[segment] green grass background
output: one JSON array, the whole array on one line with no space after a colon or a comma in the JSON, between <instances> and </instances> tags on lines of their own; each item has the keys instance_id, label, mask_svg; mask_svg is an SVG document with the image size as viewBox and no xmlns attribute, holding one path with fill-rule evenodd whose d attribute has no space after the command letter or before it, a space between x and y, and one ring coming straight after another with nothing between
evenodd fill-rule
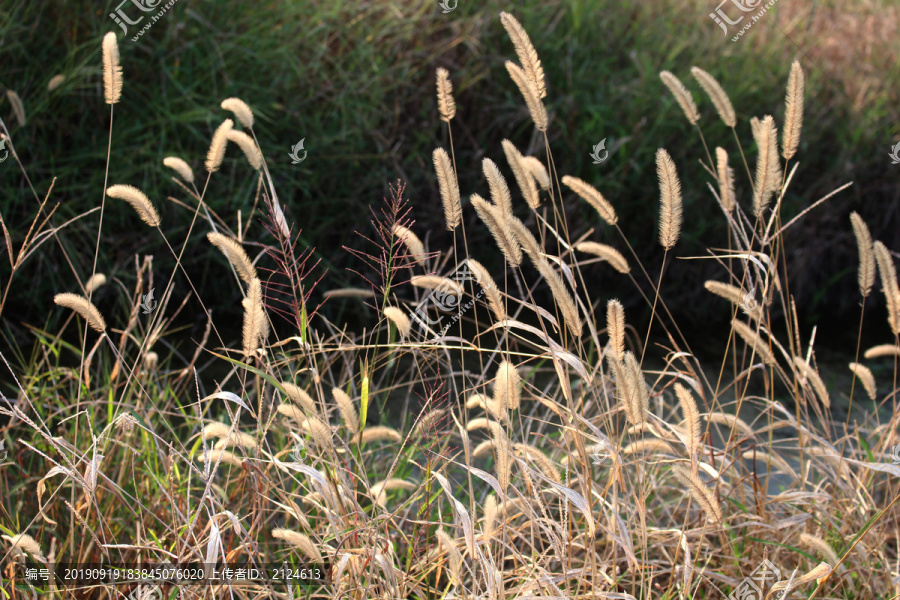
<instances>
[{"instance_id":1,"label":"green grass background","mask_svg":"<svg viewBox=\"0 0 900 600\"><path fill-rule=\"evenodd\" d=\"M787 219L843 182L854 186L800 222L789 235L791 287L809 322L856 313L856 251L847 215L860 210L876 238L899 249L897 203L900 166L891 167L887 153L898 138L898 78L895 40L837 40L837 44L871 44L869 63L849 65L829 58L834 33L816 27L809 17L865 5L877 19L883 4L785 0L735 44L708 18L713 2L552 0L539 2L461 1L448 15L433 1L296 1L242 2L180 0L140 40L119 37L125 83L122 101L115 109L109 183L128 183L143 189L159 207L167 236L180 246L192 215L166 198L186 199L161 162L167 154L187 159L202 183L206 176L202 165L212 132L227 114L218 107L221 99L238 95L255 110L256 132L288 214L329 269L322 288L361 284L343 247L361 244L353 230L366 231L369 206L380 203L391 181L405 180L417 230L435 250L453 245L443 228L430 155L436 145L447 145L446 130L435 111L434 69L441 65L450 71L459 112L453 124L462 195L488 192L479 164L486 155L506 169L499 142L507 137L527 154L542 149L523 103L502 64L516 56L497 16L500 9L513 11L527 29L547 71L551 120L549 136L559 171L591 181L616 206L623 229L653 274L663 254L655 241L658 198L653 155L666 146L678 165L685 196L685 227L677 256L705 255L705 248L725 246L725 224L706 186L702 143L658 78L659 70L670 69L691 89L699 105L708 145L726 147L737 175L739 199L746 207L751 193L733 139L688 71L695 64L716 76L732 98L751 171L756 162L748 118L772 113L781 125L784 91L791 60L799 57L807 74L806 115L798 158L802 162L784 204ZM59 202L55 225L100 204L110 113L102 98L100 42L105 31L121 32L108 15L116 5L108 2L3 0L0 4L0 89L13 89L22 97L29 121L19 128L4 96L0 111L40 197L56 178L49 205ZM51 311L53 293L78 288L56 245L48 244L32 258L3 317L10 340L25 340L22 323L41 323ZM165 249L128 209L108 204L98 270L131 286L135 253L152 254L164 281L173 262ZM725 277L712 261L675 261L665 277L664 292L678 317L699 325L726 308L701 289L704 279ZM224 168L212 178L206 199L236 227L236 211L248 212L257 184L239 152L229 151ZM200 223L185 266L218 309L239 312L238 292L223 274L221 259L202 238L208 230ZM17 247L37 206L16 163L0 163L0 210ZM89 276L98 216L95 212L60 234L81 275ZM499 264L489 237L470 208L465 211L474 256L494 268ZM594 241L615 240L586 206L570 198L569 221L580 231L597 226ZM603 165L593 165L589 153L594 143L628 139ZM639 296L615 280L599 280L633 307ZM879 83L877 93L851 95L870 71ZM293 166L287 152L302 137L309 156ZM68 78L59 89L47 92L47 81L60 72ZM257 222L247 236L261 242L271 241ZM9 266L0 260L0 280L6 282Z\"/></svg>"}]
</instances>

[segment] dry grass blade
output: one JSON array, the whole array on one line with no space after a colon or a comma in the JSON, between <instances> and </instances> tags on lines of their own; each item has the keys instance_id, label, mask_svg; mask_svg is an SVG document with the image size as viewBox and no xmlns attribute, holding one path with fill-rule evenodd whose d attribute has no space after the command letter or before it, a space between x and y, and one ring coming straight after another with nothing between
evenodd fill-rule
<instances>
[{"instance_id":1,"label":"dry grass blade","mask_svg":"<svg viewBox=\"0 0 900 600\"><path fill-rule=\"evenodd\" d=\"M420 265L424 267L426 264L425 260L426 256L424 245L420 239L409 229L399 224L393 225L393 234L403 243L414 260Z\"/></svg>"},{"instance_id":2,"label":"dry grass blade","mask_svg":"<svg viewBox=\"0 0 900 600\"><path fill-rule=\"evenodd\" d=\"M7 90L6 95L13 109L16 119L20 126L24 126L26 123L26 117L23 103L18 94L12 90Z\"/></svg>"},{"instance_id":3,"label":"dry grass blade","mask_svg":"<svg viewBox=\"0 0 900 600\"><path fill-rule=\"evenodd\" d=\"M453 87L449 77L449 72L443 68L437 68L436 73L436 80L438 108L442 120L448 122L453 119L456 113L456 105L453 96Z\"/></svg>"},{"instance_id":4,"label":"dry grass blade","mask_svg":"<svg viewBox=\"0 0 900 600\"><path fill-rule=\"evenodd\" d=\"M769 348L759 336L755 330L742 321L736 319L732 321L733 329L744 341L754 349L756 353L765 364L770 365L775 364L774 358L769 349Z\"/></svg>"},{"instance_id":5,"label":"dry grass blade","mask_svg":"<svg viewBox=\"0 0 900 600\"><path fill-rule=\"evenodd\" d=\"M160 218L155 208L147 196L137 188L130 185L117 184L109 187L106 192L109 197L121 199L129 203L141 219L143 221L151 227L157 227L160 223Z\"/></svg>"},{"instance_id":6,"label":"dry grass blade","mask_svg":"<svg viewBox=\"0 0 900 600\"><path fill-rule=\"evenodd\" d=\"M207 238L212 245L219 249L233 267L241 279L247 284L257 278L257 273L255 268L243 248L239 242L222 234L214 232L207 233Z\"/></svg>"},{"instance_id":7,"label":"dry grass blade","mask_svg":"<svg viewBox=\"0 0 900 600\"><path fill-rule=\"evenodd\" d=\"M877 394L876 383L873 374L869 368L859 363L852 362L848 364L850 369L860 381L865 389L870 399L875 400Z\"/></svg>"},{"instance_id":8,"label":"dry grass blade","mask_svg":"<svg viewBox=\"0 0 900 600\"><path fill-rule=\"evenodd\" d=\"M613 355L617 361L623 361L625 357L625 318L623 305L616 299L608 300L607 307L607 328L610 341L610 346L613 351Z\"/></svg>"},{"instance_id":9,"label":"dry grass blade","mask_svg":"<svg viewBox=\"0 0 900 600\"><path fill-rule=\"evenodd\" d=\"M499 208L504 216L512 216L513 214L511 195L506 181L495 162L486 157L483 161L483 171L489 185L491 199L495 206Z\"/></svg>"},{"instance_id":10,"label":"dry grass blade","mask_svg":"<svg viewBox=\"0 0 900 600\"><path fill-rule=\"evenodd\" d=\"M222 109L232 112L244 127L249 128L253 128L254 118L253 113L247 104L239 98L233 97L222 101L220 105Z\"/></svg>"},{"instance_id":11,"label":"dry grass blade","mask_svg":"<svg viewBox=\"0 0 900 600\"><path fill-rule=\"evenodd\" d=\"M484 266L474 259L468 258L467 263L486 296L490 307L494 314L495 318L498 322L504 321L507 317L505 306L502 297L496 284Z\"/></svg>"},{"instance_id":12,"label":"dry grass blade","mask_svg":"<svg viewBox=\"0 0 900 600\"><path fill-rule=\"evenodd\" d=\"M861 295L865 298L869 295L874 284L876 269L876 264L873 246L873 241L869 230L866 224L860 215L854 211L850 215L852 225L858 248L859 259L858 282Z\"/></svg>"},{"instance_id":13,"label":"dry grass blade","mask_svg":"<svg viewBox=\"0 0 900 600\"><path fill-rule=\"evenodd\" d=\"M660 74L660 78L673 95L690 123L695 126L701 117L691 94L679 79L673 73L663 70Z\"/></svg>"},{"instance_id":14,"label":"dry grass blade","mask_svg":"<svg viewBox=\"0 0 900 600\"><path fill-rule=\"evenodd\" d=\"M717 165L717 172L719 183L719 191L722 204L726 211L732 212L736 205L733 170L728 164L728 159L727 152L721 147L716 147Z\"/></svg>"},{"instance_id":15,"label":"dry grass blade","mask_svg":"<svg viewBox=\"0 0 900 600\"><path fill-rule=\"evenodd\" d=\"M442 148L436 148L433 153L433 161L436 173L445 216L446 229L452 232L461 223L462 212L458 182L448 153Z\"/></svg>"},{"instance_id":16,"label":"dry grass blade","mask_svg":"<svg viewBox=\"0 0 900 600\"><path fill-rule=\"evenodd\" d=\"M679 401L684 419L686 424L684 432L687 439L686 446L691 456L699 452L701 447L700 440L701 433L699 412L696 405L694 398L690 391L680 383L675 383L674 387L676 395Z\"/></svg>"},{"instance_id":17,"label":"dry grass blade","mask_svg":"<svg viewBox=\"0 0 900 600\"><path fill-rule=\"evenodd\" d=\"M241 303L244 309L243 334L243 347L245 356L253 356L265 342L268 332L268 322L263 308L261 280L254 278L249 283L246 296Z\"/></svg>"},{"instance_id":18,"label":"dry grass blade","mask_svg":"<svg viewBox=\"0 0 900 600\"><path fill-rule=\"evenodd\" d=\"M709 518L720 524L723 520L723 515L720 507L713 492L706 487L700 479L698 475L683 467L673 466L673 471L676 475L688 489L691 495L700 506Z\"/></svg>"},{"instance_id":19,"label":"dry grass blade","mask_svg":"<svg viewBox=\"0 0 900 600\"><path fill-rule=\"evenodd\" d=\"M186 183L194 183L194 175L192 170L188 163L180 158L171 156L169 157L165 157L163 161L164 166L175 170L178 174Z\"/></svg>"},{"instance_id":20,"label":"dry grass blade","mask_svg":"<svg viewBox=\"0 0 900 600\"><path fill-rule=\"evenodd\" d=\"M349 396L341 389L336 387L332 389L332 394L334 398L342 417L344 424L354 437L359 434L359 418L354 404Z\"/></svg>"},{"instance_id":21,"label":"dry grass blade","mask_svg":"<svg viewBox=\"0 0 900 600\"><path fill-rule=\"evenodd\" d=\"M830 397L826 386L816 370L811 367L803 358L794 356L793 361L800 372L809 382L812 386L820 400L826 409L830 408Z\"/></svg>"},{"instance_id":22,"label":"dry grass blade","mask_svg":"<svg viewBox=\"0 0 900 600\"><path fill-rule=\"evenodd\" d=\"M547 94L544 74L541 63L526 31L515 17L506 12L501 12L500 15L502 23L514 45L514 48L521 63L523 70L535 87L539 98L544 98Z\"/></svg>"},{"instance_id":23,"label":"dry grass blade","mask_svg":"<svg viewBox=\"0 0 900 600\"><path fill-rule=\"evenodd\" d=\"M814 580L821 584L831 574L832 568L826 563L822 562L810 571L798 577L792 575L790 579L776 582L770 589L766 596L766 600L770 598L780 598L786 595L786 591L779 596L775 594L789 588L794 589Z\"/></svg>"},{"instance_id":24,"label":"dry grass blade","mask_svg":"<svg viewBox=\"0 0 900 600\"><path fill-rule=\"evenodd\" d=\"M471 201L479 216L485 223L511 267L517 267L521 264L523 256L522 250L509 226L509 220L504 217L498 208L485 200L477 194L472 194Z\"/></svg>"},{"instance_id":25,"label":"dry grass blade","mask_svg":"<svg viewBox=\"0 0 900 600\"><path fill-rule=\"evenodd\" d=\"M715 78L707 72L695 66L691 68L692 74L706 92L712 101L721 119L727 126L732 128L736 126L736 118L734 109L728 96L724 90Z\"/></svg>"},{"instance_id":26,"label":"dry grass blade","mask_svg":"<svg viewBox=\"0 0 900 600\"><path fill-rule=\"evenodd\" d=\"M411 320L401 308L393 306L387 306L383 312L385 317L389 319L396 327L401 337L408 337L411 329Z\"/></svg>"},{"instance_id":27,"label":"dry grass blade","mask_svg":"<svg viewBox=\"0 0 900 600\"><path fill-rule=\"evenodd\" d=\"M105 331L106 327L106 323L98 309L86 298L76 294L70 293L62 293L54 295L54 303L60 306L71 309L84 319L91 328L101 333Z\"/></svg>"},{"instance_id":28,"label":"dry grass blade","mask_svg":"<svg viewBox=\"0 0 900 600\"><path fill-rule=\"evenodd\" d=\"M617 222L617 217L613 207L603 196L599 191L589 184L578 178L566 175L560 181L574 192L593 206L601 218L611 226L615 226Z\"/></svg>"},{"instance_id":29,"label":"dry grass blade","mask_svg":"<svg viewBox=\"0 0 900 600\"><path fill-rule=\"evenodd\" d=\"M227 118L215 131L207 154L207 158L205 164L207 171L210 173L217 171L221 166L224 159L226 147L228 139L227 134L233 127L233 121Z\"/></svg>"},{"instance_id":30,"label":"dry grass blade","mask_svg":"<svg viewBox=\"0 0 900 600\"><path fill-rule=\"evenodd\" d=\"M538 210L540 203L540 198L535 179L524 165L522 155L509 140L505 139L502 142L503 149L518 186L529 207L533 210Z\"/></svg>"},{"instance_id":31,"label":"dry grass blade","mask_svg":"<svg viewBox=\"0 0 900 600\"><path fill-rule=\"evenodd\" d=\"M780 165L777 150L777 132L774 120L771 115L766 115L760 123L755 138L759 150L754 185L754 193L753 204L754 216L760 218L763 212L767 208L772 196L778 189L781 178Z\"/></svg>"},{"instance_id":32,"label":"dry grass blade","mask_svg":"<svg viewBox=\"0 0 900 600\"><path fill-rule=\"evenodd\" d=\"M532 156L522 156L522 165L529 171L542 190L549 190L551 184L549 175L546 168L540 160Z\"/></svg>"},{"instance_id":33,"label":"dry grass blade","mask_svg":"<svg viewBox=\"0 0 900 600\"><path fill-rule=\"evenodd\" d=\"M120 101L123 84L123 75L122 68L119 63L119 52L116 36L114 32L109 32L103 37L102 50L104 91L105 102L108 104L114 104Z\"/></svg>"},{"instance_id":34,"label":"dry grass blade","mask_svg":"<svg viewBox=\"0 0 900 600\"><path fill-rule=\"evenodd\" d=\"M262 165L262 155L254 140L244 132L231 129L226 134L227 140L234 142L239 146L245 155L250 166L255 170L259 170Z\"/></svg>"},{"instance_id":35,"label":"dry grass blade","mask_svg":"<svg viewBox=\"0 0 900 600\"><path fill-rule=\"evenodd\" d=\"M888 322L894 335L900 335L900 293L895 266L890 252L882 242L876 241L874 244L874 252L883 287L883 291L886 299L888 310Z\"/></svg>"},{"instance_id":36,"label":"dry grass blade","mask_svg":"<svg viewBox=\"0 0 900 600\"><path fill-rule=\"evenodd\" d=\"M799 62L795 60L792 65L787 85L785 119L782 134L782 155L786 161L795 155L798 148L803 119L804 101L804 74Z\"/></svg>"},{"instance_id":37,"label":"dry grass blade","mask_svg":"<svg viewBox=\"0 0 900 600\"><path fill-rule=\"evenodd\" d=\"M578 242L574 247L576 250L590 254L599 257L610 264L614 269L621 273L626 274L630 272L630 267L624 256L614 248L608 245L590 241Z\"/></svg>"},{"instance_id":38,"label":"dry grass blade","mask_svg":"<svg viewBox=\"0 0 900 600\"><path fill-rule=\"evenodd\" d=\"M537 89L534 84L520 67L511 61L507 61L505 65L511 77L519 89L525 101L535 126L540 132L546 132L548 125L548 116L544 105Z\"/></svg>"},{"instance_id":39,"label":"dry grass blade","mask_svg":"<svg viewBox=\"0 0 900 600\"><path fill-rule=\"evenodd\" d=\"M682 220L682 204L681 187L675 166L668 152L660 147L656 154L657 172L661 196L661 205L659 223L659 241L666 250L671 249L677 242L680 235Z\"/></svg>"}]
</instances>

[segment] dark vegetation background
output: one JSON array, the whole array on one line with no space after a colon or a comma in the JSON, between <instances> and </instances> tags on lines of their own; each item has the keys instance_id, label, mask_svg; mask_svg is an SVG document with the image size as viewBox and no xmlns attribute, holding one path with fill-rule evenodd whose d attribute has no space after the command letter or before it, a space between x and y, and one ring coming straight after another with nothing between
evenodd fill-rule
<instances>
[{"instance_id":1,"label":"dark vegetation background","mask_svg":"<svg viewBox=\"0 0 900 600\"><path fill-rule=\"evenodd\" d=\"M698 136L659 79L659 70L670 69L691 89L700 108L707 145L726 147L738 179L739 201L747 208L751 193L734 139L688 71L695 64L717 77L733 100L750 169L756 168L749 118L772 113L781 126L785 85L792 60L799 57L808 80L798 171L784 204L785 221L840 184L855 184L795 225L789 235L788 275L805 325L819 324L818 345L856 341L856 250L848 215L859 210L877 238L900 250L900 165L892 166L887 153L899 139L898 7L873 0L783 0L735 44L708 18L716 2L573 0L513 2L460 0L455 11L443 15L436 1L296 1L243 2L180 0L135 43L136 25L119 41L125 81L123 101L115 107L110 183L129 183L143 189L161 210L164 231L176 248L182 243L192 213L166 198L188 199L162 164L163 156L178 155L191 164L202 187L203 162L213 130L227 116L218 103L229 95L243 98L256 112L255 130L288 214L328 271L318 291L364 283L347 269L352 257L342 247L364 244L354 230L368 233L368 206L378 206L396 179L406 181L416 231L433 250L453 247L443 225L430 151L449 142L435 109L434 70L441 65L450 71L459 112L453 124L462 195L487 194L480 159L491 156L509 175L499 142L508 137L524 152L546 158L524 105L502 64L515 55L496 14L511 10L527 29L547 71L551 145L560 172L589 180L616 206L622 227L654 278L663 255L655 239L658 199L654 159L655 149L666 146L679 167L685 198L685 228L675 256L704 256L708 247L726 247L725 223L705 184L712 181L697 161L706 156ZM19 128L4 94L0 110L39 196L56 180L49 204L60 203L53 222L58 225L100 204L110 114L102 99L100 40L106 31L122 32L107 15L118 5L109 2L0 0L0 91L15 90L23 100L29 121ZM156 234L142 225L129 209L110 203L106 212L98 271L125 284L105 286L96 302L108 316L124 310L134 278L134 254L153 254L158 280L166 281L174 262ZM24 323L52 328L62 312L51 310L53 293L78 289L57 245L50 243L28 265L2 318L6 344L29 343ZM727 279L716 262L675 260L664 278L664 293L683 330L701 340L728 321L728 305L702 289L704 279ZM204 240L208 225L196 226L184 265L218 317L234 315L235 339L239 338L240 298L219 254ZM247 219L257 182L238 151L229 151L224 168L212 178L206 199L236 230L237 210ZM0 165L0 210L17 248L37 207L17 164L9 159ZM84 280L90 275L98 213L69 225L60 235ZM627 281L598 267L599 298L621 297L631 323L645 321L650 311ZM464 206L472 255L496 271L500 254L467 202ZM623 246L586 205L568 194L567 207L576 234L597 227L591 239ZM356 300L332 301L322 309L331 319L372 322ZM609 148L624 140L602 165L593 165L588 152L604 137ZM201 311L183 311L186 337L200 337ZM303 137L308 159L293 166L287 152ZM273 241L256 219L245 236L251 241ZM56 73L67 76L61 87L48 93L47 83ZM884 320L869 318L872 335L883 336ZM8 280L8 261L0 259L0 282ZM180 274L175 280L183 296L189 289ZM868 302L884 303L877 293Z\"/></svg>"}]
</instances>

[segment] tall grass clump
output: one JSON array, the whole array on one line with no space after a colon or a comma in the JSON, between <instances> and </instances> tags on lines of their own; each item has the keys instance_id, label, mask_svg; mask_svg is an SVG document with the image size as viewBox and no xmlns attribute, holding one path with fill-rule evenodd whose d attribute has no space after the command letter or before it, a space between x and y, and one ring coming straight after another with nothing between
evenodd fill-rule
<instances>
[{"instance_id":1,"label":"tall grass clump","mask_svg":"<svg viewBox=\"0 0 900 600\"><path fill-rule=\"evenodd\" d=\"M771 578L756 576L762 597L875 598L896 596L895 502L900 468L890 461L897 443L897 357L900 356L900 290L892 250L874 239L855 211L849 219L858 244L861 316L884 308L866 303L879 277L887 323L880 317L882 344L847 356L839 379L818 359L815 332L801 331L784 256L787 231L846 185L788 216L783 201L799 163L805 80L800 62L791 65L779 154L777 121L770 114L751 126L741 122L724 88L700 67L690 70L730 132L709 151L695 153L707 173L703 182L679 172L680 165L659 147L654 165L659 190L659 214L634 226L645 232L642 240L628 239L605 184L591 176L559 175L570 160L554 143L558 100L552 96L539 55L544 30L529 33L511 13L500 13L517 59L504 62L534 130L512 128L477 164L456 164L452 73L437 69L435 125L448 128L448 143L434 150L428 176L436 177L439 196L411 201L401 180L353 227L362 247L345 248L354 265L340 278L329 271L296 222L316 218L315 201L281 202L275 186L281 167L255 135L267 126L242 99L207 99L211 115L222 109L232 115L186 158L167 156L162 165L179 176L147 192L127 184L103 185L92 274L48 300L47 324L31 328L32 351L0 351L8 382L0 412L10 421L1 431L12 453L1 463L0 496L9 499L0 518L6 554L65 563L203 562L319 569L321 578L305 584L255 580L240 587L187 585L176 593L216 593L223 598L717 598L739 592L757 568L778 568ZM725 301L730 325L717 333L719 357L705 359L692 349L673 315L661 279L677 259L714 259L718 275L702 287ZM143 252L172 254L177 267L163 281L153 280L152 259L136 260L133 278L96 273L96 258L122 234L103 225L103 212L131 209L152 229ZM683 256L679 243L684 222L701 210L715 214L723 229L713 232L703 257ZM129 105L114 33L102 41L103 101ZM253 217L206 201L207 186L213 177L254 190ZM701 111L688 87L670 71L659 74L696 132L688 147L706 149ZM180 265L185 252L209 252L210 277L224 277L233 293L215 298ZM9 279L28 266L31 246L58 234L41 218L21 225L27 232ZM8 597L63 596L58 583L35 591L20 577L1 580ZM186 306L198 310L190 344L175 344L176 317ZM864 410L852 419L835 411L859 379ZM728 157L756 156L756 174L736 177ZM633 244L660 244L657 265L641 264ZM446 246L415 218L428 213L453 240ZM459 168L483 174L478 189L460 189ZM239 324L213 318L217 306L240 307ZM107 146L107 170L127 142L111 135ZM684 189L705 189L708 201L685 204ZM570 216L584 199L594 209L585 223ZM467 229L477 228L493 245L468 243ZM196 180L190 162L205 159L206 181ZM356 329L342 321L343 310L369 322ZM650 316L646 334L630 322L640 312ZM230 141L248 160L225 162ZM538 157L518 150L540 139ZM150 199L170 197L163 214ZM186 233L169 223L191 219ZM170 598L177 592L168 582L159 590ZM619 298L640 297L628 310ZM107 582L95 589L119 593Z\"/></svg>"}]
</instances>

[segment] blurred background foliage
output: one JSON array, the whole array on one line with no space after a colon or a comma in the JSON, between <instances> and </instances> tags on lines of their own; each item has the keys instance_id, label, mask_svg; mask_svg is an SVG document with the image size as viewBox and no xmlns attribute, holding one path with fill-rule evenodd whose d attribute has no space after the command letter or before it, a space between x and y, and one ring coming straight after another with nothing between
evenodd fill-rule
<instances>
[{"instance_id":1,"label":"blurred background foliage","mask_svg":"<svg viewBox=\"0 0 900 600\"><path fill-rule=\"evenodd\" d=\"M791 287L806 322L839 332L857 317L856 252L848 215L859 210L878 239L900 249L898 210L900 165L891 165L888 152L899 139L898 6L874 0L795 0L780 2L735 43L709 17L714 1L552 0L517 2L459 0L456 10L444 15L436 1L355 1L333 0L246 2L180 0L136 42L131 40L142 24L130 27L127 38L108 16L118 5L110 2L0 0L0 91L15 90L24 102L28 123L20 127L5 96L0 97L0 111L39 197L45 196L55 178L49 206L59 203L53 222L56 226L99 205L102 194L110 114L102 99L100 41L106 31L118 32L125 82L122 102L115 107L109 183L129 183L143 189L161 210L164 231L176 248L184 241L194 206L161 163L164 156L177 155L191 163L202 187L203 161L213 131L228 114L218 108L221 99L237 95L254 108L257 134L287 214L328 271L319 290L364 283L347 269L352 257L342 247L365 243L353 231L368 232L369 206L378 207L393 181L405 180L416 231L433 250L453 247L444 227L430 153L449 139L435 109L434 70L441 65L450 71L459 110L452 126L462 194L487 193L480 160L493 157L512 181L499 142L508 137L524 152L546 159L524 104L502 65L516 56L498 18L499 10L513 11L528 31L548 74L549 138L559 173L578 176L595 185L615 206L624 231L655 279L663 254L656 241L658 198L654 159L656 148L667 147L679 168L685 198L685 228L675 256L708 256L707 247L727 247L725 222L706 185L712 180L699 163L706 155L699 137L657 76L663 68L672 71L691 89L703 115L700 122L708 147L725 146L738 179L738 200L747 208L752 194L736 143L689 72L695 64L715 75L732 98L739 120L738 132L752 172L756 158L748 119L771 114L782 124L785 87L791 61L799 58L807 76L805 120L797 159L801 163L784 203L785 221L839 185L852 181L853 185L790 229L787 263ZM50 317L53 293L78 289L57 244L49 243L31 260L2 318L9 340L25 340L24 323L39 324ZM174 262L157 235L121 206L107 204L98 270L132 288L135 254L154 254L159 280L166 281ZM727 278L715 260L674 260L664 279L664 293L683 330L701 332L729 317L727 304L703 291L703 280ZM205 198L237 231L237 211L241 211L248 241L273 241L258 219L246 224L258 183L238 151L229 149L224 168L211 179ZM203 238L209 225L198 223L184 267L218 313L240 315L239 292L227 276L222 258ZM0 210L17 246L38 206L17 163L0 163ZM99 215L95 212L67 226L60 236L81 278L89 277ZM650 312L628 282L598 268L601 297L621 297L636 324ZM596 227L590 239L622 245L584 203L567 193L567 210L575 235ZM499 254L468 203L463 203L473 257L498 270ZM97 299L104 311L125 306L125 290L112 284ZM601 140L615 150L603 165L592 164L589 152ZM293 165L287 152L303 138L308 159ZM333 318L350 318L345 305L333 301L323 309ZM67 78L51 93L46 84L57 73ZM203 327L200 310L196 322L186 320L187 332ZM181 274L175 280L183 296L189 289ZM2 259L0 280L7 281L8 262ZM867 320L880 333L885 323Z\"/></svg>"}]
</instances>

